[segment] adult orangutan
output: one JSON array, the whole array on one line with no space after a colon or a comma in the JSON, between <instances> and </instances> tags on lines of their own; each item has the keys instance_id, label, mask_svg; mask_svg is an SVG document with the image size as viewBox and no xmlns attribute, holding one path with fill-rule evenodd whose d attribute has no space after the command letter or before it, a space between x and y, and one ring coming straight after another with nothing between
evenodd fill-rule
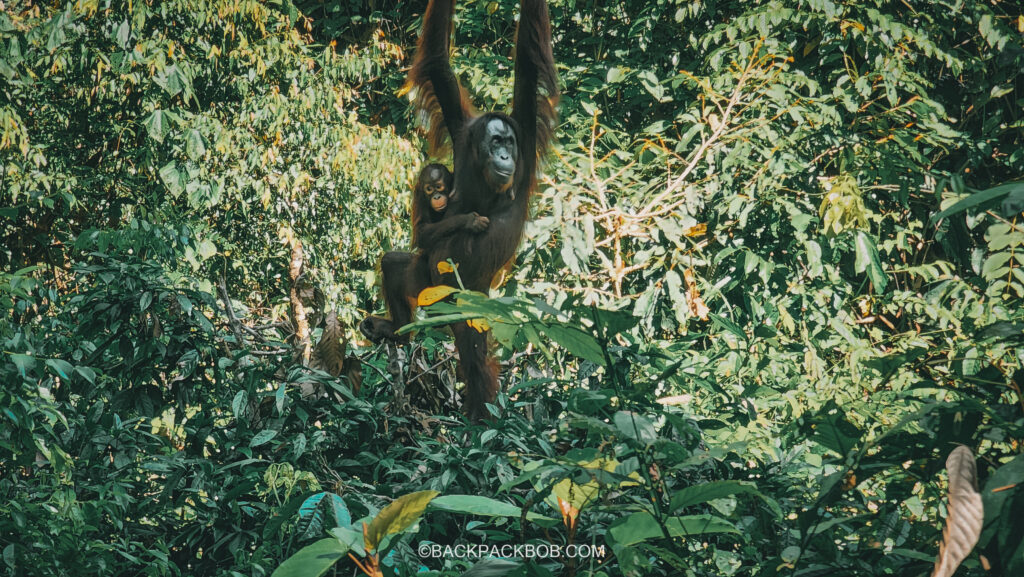
<instances>
[{"instance_id":1,"label":"adult orangutan","mask_svg":"<svg viewBox=\"0 0 1024 577\"><path fill-rule=\"evenodd\" d=\"M415 90L416 105L430 115L429 139L435 147L445 139L445 129L452 142L456 195L447 208L445 220L474 212L489 219L488 228L480 232L462 229L437 240L437 244L417 256L388 253L382 260L385 296L393 316L387 324L364 322L364 328L394 330L411 320L410 300L414 301L420 288L433 284L457 285L452 274L439 274L437 263L450 259L457 264L459 275L467 289L487 292L495 275L515 256L527 220L530 195L535 188L538 163L545 154L556 119L554 108L558 98L558 81L552 54L550 24L546 0L522 0L515 44L515 73L512 115L495 112L475 115L451 68L449 58L454 0L429 0L417 52L408 80L409 87ZM474 421L487 416L486 403L494 401L498 389L497 368L487 355L488 332L482 333L462 322L452 325L459 357L459 377L466 383L464 411Z\"/></svg>"}]
</instances>

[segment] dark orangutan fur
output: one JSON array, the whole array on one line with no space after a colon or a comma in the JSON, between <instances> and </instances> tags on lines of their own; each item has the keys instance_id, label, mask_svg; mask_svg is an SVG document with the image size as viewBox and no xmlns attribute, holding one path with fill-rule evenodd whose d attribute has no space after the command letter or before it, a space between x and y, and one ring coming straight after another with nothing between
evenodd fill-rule
<instances>
[{"instance_id":1,"label":"dark orangutan fur","mask_svg":"<svg viewBox=\"0 0 1024 577\"><path fill-rule=\"evenodd\" d=\"M411 196L411 218L413 247L421 250L416 254L397 251L389 252L382 256L380 263L383 290L390 318L368 316L360 325L361 331L370 339L376 341L390 339L399 342L406 342L409 337L396 335L394 331L409 322L416 305L415 301L417 294L429 285L430 279L425 251L437 245L440 240L458 230L480 232L487 228L489 219L476 213L452 214L449 209L453 200L454 183L452 174L445 166L438 164L428 164L421 169ZM431 204L431 197L440 188L447 200L447 206L437 211Z\"/></svg>"},{"instance_id":2,"label":"dark orangutan fur","mask_svg":"<svg viewBox=\"0 0 1024 577\"><path fill-rule=\"evenodd\" d=\"M555 107L558 97L558 80L552 53L550 24L546 0L521 0L519 25L516 32L514 97L512 115L493 112L476 116L456 78L449 61L454 0L431 0L425 13L423 27L407 86L414 91L414 102L430 120L428 137L435 150L450 137L454 157L455 197L448 205L445 220L474 213L490 219L486 230L476 232L462 228L435 240L436 244L417 255L388 252L381 261L385 295L393 321L367 326L375 316L364 321L364 332L375 331L378 337L409 322L418 292L427 286L443 284L458 286L453 274L439 274L436 264L450 259L458 265L458 273L467 289L486 292L496 274L514 257L524 231L530 197L535 187L538 165L547 150L556 120ZM452 325L459 358L459 376L466 384L464 412L474 421L487 417L486 403L493 402L498 389L497 366L489 357L487 347L489 332L482 333L462 322ZM511 185L499 189L492 185L494 158L482 156L488 134L510 128L514 138L515 153Z\"/></svg>"},{"instance_id":3,"label":"dark orangutan fur","mask_svg":"<svg viewBox=\"0 0 1024 577\"><path fill-rule=\"evenodd\" d=\"M427 250L435 246L439 240L462 228L474 232L480 232L486 229L490 220L474 212L463 214L454 214L449 218L444 218L450 212L446 207L439 211L431 207L431 195L439 190L444 194L450 207L453 200L453 175L445 166L438 164L427 164L420 172L411 200L412 241L415 248Z\"/></svg>"}]
</instances>

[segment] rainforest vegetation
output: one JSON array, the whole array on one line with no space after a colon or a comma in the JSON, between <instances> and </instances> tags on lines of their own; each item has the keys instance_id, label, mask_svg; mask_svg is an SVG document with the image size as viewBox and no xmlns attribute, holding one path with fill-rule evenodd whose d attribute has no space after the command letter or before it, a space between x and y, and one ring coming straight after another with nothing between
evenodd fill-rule
<instances>
[{"instance_id":1,"label":"rainforest vegetation","mask_svg":"<svg viewBox=\"0 0 1024 577\"><path fill-rule=\"evenodd\" d=\"M930 575L986 576L1024 575L1024 61L1024 12L1008 0L548 0L561 95L552 145L541 168L518 255L487 294L447 289L425 295L408 344L372 344L357 331L361 318L383 311L378 264L385 251L411 251L409 198L421 166L452 157L430 154L424 124L404 89L427 0L3 0L0 11L0 574L14 576L268 576L343 575L713 576ZM450 61L475 108L511 112L518 1L462 0L456 8ZM489 329L501 387L483 422L464 418L450 323L465 322Z\"/></svg>"}]
</instances>

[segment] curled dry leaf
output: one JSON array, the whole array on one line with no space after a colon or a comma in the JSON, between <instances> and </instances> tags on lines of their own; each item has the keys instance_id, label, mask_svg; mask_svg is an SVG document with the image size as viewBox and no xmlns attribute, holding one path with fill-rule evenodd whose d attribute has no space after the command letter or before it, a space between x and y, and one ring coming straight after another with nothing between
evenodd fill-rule
<instances>
[{"instance_id":1,"label":"curled dry leaf","mask_svg":"<svg viewBox=\"0 0 1024 577\"><path fill-rule=\"evenodd\" d=\"M358 393L361 386L362 376L359 360L353 357L346 357L347 343L344 338L343 327L337 317L336 312L331 311L326 318L323 332L314 352L311 364L314 368L318 368L336 377L343 375L348 378L353 393Z\"/></svg>"},{"instance_id":2,"label":"curled dry leaf","mask_svg":"<svg viewBox=\"0 0 1024 577\"><path fill-rule=\"evenodd\" d=\"M315 350L313 363L314 367L322 370L334 376L339 376L342 372L345 360L345 346L342 328L336 314L333 310L327 315L323 332Z\"/></svg>"},{"instance_id":3,"label":"curled dry leaf","mask_svg":"<svg viewBox=\"0 0 1024 577\"><path fill-rule=\"evenodd\" d=\"M977 487L977 475L975 459L970 449L965 446L958 446L950 454L946 462L949 479L948 502L948 515L941 545L931 577L951 577L978 541L982 528L984 516L982 499Z\"/></svg>"},{"instance_id":4,"label":"curled dry leaf","mask_svg":"<svg viewBox=\"0 0 1024 577\"><path fill-rule=\"evenodd\" d=\"M698 290L693 269L687 268L684 272L684 281L687 288L686 299L688 303L691 314L704 321L708 321L708 314L710 310L704 302Z\"/></svg>"}]
</instances>

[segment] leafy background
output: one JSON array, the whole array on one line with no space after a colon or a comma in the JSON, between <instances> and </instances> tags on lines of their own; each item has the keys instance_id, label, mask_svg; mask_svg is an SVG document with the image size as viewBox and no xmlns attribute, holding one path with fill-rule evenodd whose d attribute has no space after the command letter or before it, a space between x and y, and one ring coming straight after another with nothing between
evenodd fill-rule
<instances>
[{"instance_id":1,"label":"leafy background","mask_svg":"<svg viewBox=\"0 0 1024 577\"><path fill-rule=\"evenodd\" d=\"M558 146L547 164L516 266L491 300L467 293L428 312L484 319L494 328L504 387L493 423L468 426L451 410L452 352L448 338L428 319L397 370L387 350L361 342L352 327L378 303L375 264L383 251L408 247L407 191L426 150L401 89L425 1L79 1L63 3L5 2L0 9L0 306L0 565L8 575L254 575L363 571L346 555L377 562L382 573L460 575L477 560L418 556L422 543L593 544L603 556L483 562L477 575L924 575L930 573L947 515L945 458L959 443L974 449L985 518L980 540L958 575L1014 575L1024 571L1024 493L1024 306L1024 91L1024 16L1013 2L549 1L563 90ZM454 66L482 110L509 103L517 2L466 1L458 4ZM325 567L281 563L311 543L330 548ZM303 352L295 302L308 309L313 352ZM362 361L362 370L341 372L345 343ZM425 392L436 410L411 408L401 399ZM405 524L389 505L414 503L417 514ZM379 534L367 552L360 527L374 520Z\"/></svg>"}]
</instances>

